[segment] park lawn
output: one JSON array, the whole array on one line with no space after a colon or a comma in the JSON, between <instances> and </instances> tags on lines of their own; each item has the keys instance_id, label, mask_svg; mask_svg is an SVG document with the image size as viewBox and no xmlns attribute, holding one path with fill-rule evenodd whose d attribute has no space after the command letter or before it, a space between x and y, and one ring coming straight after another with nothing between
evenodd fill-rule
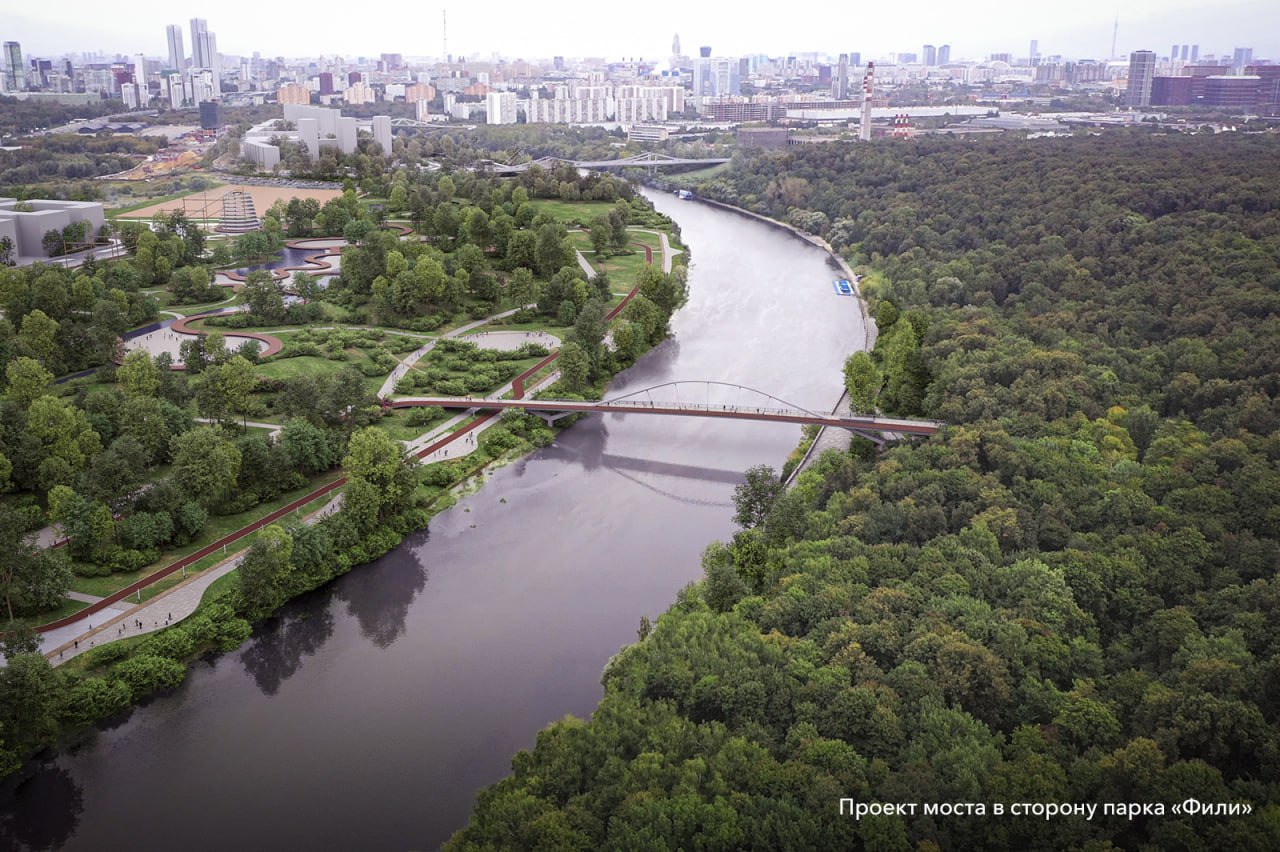
<instances>
[{"instance_id":1,"label":"park lawn","mask_svg":"<svg viewBox=\"0 0 1280 852\"><path fill-rule=\"evenodd\" d=\"M5 630L10 630L28 628L33 629L39 626L73 614L86 608L91 605L85 602L66 598L57 608L43 612L33 616L16 617L13 621L7 621L3 622Z\"/></svg>"},{"instance_id":2,"label":"park lawn","mask_svg":"<svg viewBox=\"0 0 1280 852\"><path fill-rule=\"evenodd\" d=\"M576 221L585 227L589 225L591 219L599 215L606 214L613 208L615 202L603 201L566 201L554 199L530 199L529 203L533 205L540 212L546 211L568 225Z\"/></svg>"},{"instance_id":3,"label":"park lawn","mask_svg":"<svg viewBox=\"0 0 1280 852\"><path fill-rule=\"evenodd\" d=\"M165 291L155 296L160 303L163 309L186 315L221 306L230 306L231 302L226 301L237 295L231 286L220 285L216 288L221 292L221 296L212 300L197 304L186 304L176 303L171 292Z\"/></svg>"},{"instance_id":4,"label":"park lawn","mask_svg":"<svg viewBox=\"0 0 1280 852\"><path fill-rule=\"evenodd\" d=\"M426 409L437 414L432 420L424 425L414 426L408 426L407 421L409 413L416 409L393 409L389 414L376 421L373 425L377 428L385 432L393 439L399 441L411 441L437 427L451 416L442 409Z\"/></svg>"},{"instance_id":5,"label":"park lawn","mask_svg":"<svg viewBox=\"0 0 1280 852\"><path fill-rule=\"evenodd\" d=\"M635 285L639 271L647 265L643 252L610 256L597 263L603 267L607 274L611 285L619 285L629 289Z\"/></svg>"},{"instance_id":6,"label":"park lawn","mask_svg":"<svg viewBox=\"0 0 1280 852\"><path fill-rule=\"evenodd\" d=\"M332 360L318 356L300 355L272 361L268 363L256 365L257 375L275 379L285 379L299 375L311 375L340 372L350 361Z\"/></svg>"},{"instance_id":7,"label":"park lawn","mask_svg":"<svg viewBox=\"0 0 1280 852\"><path fill-rule=\"evenodd\" d=\"M172 306L165 307L164 310L184 316L190 316L216 308L231 307L242 303L243 299L239 294L233 294L229 293L220 300L194 305ZM216 330L227 332L218 327Z\"/></svg>"},{"instance_id":8,"label":"park lawn","mask_svg":"<svg viewBox=\"0 0 1280 852\"><path fill-rule=\"evenodd\" d=\"M195 542L180 548L165 552L160 560L137 571L110 575L105 577L75 577L71 586L71 590L99 597L105 597L141 579L148 577L176 561L282 507L292 501L340 477L342 472L335 470L313 477L307 485L240 513L210 517L205 534ZM188 574L208 566L203 561L187 568ZM213 564L222 556L215 554L217 558L207 564ZM236 548L241 546L237 541Z\"/></svg>"}]
</instances>

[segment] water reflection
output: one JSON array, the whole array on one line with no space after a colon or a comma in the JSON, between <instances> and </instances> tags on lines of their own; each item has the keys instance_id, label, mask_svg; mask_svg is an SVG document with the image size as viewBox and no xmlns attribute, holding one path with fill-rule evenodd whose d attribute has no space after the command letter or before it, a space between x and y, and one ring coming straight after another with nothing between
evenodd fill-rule
<instances>
[{"instance_id":1,"label":"water reflection","mask_svg":"<svg viewBox=\"0 0 1280 852\"><path fill-rule=\"evenodd\" d=\"M241 654L241 661L261 691L268 696L276 695L282 684L300 670L304 658L313 655L331 638L334 628L334 620L327 601L327 596L321 599L308 599L305 603L285 608L280 616L270 619L257 629L251 643Z\"/></svg>"},{"instance_id":2,"label":"water reflection","mask_svg":"<svg viewBox=\"0 0 1280 852\"><path fill-rule=\"evenodd\" d=\"M13 807L6 807L0 815L0 848L35 852L61 847L75 834L83 807L81 789L68 772L52 763L46 763L30 777L19 782L13 792Z\"/></svg>"},{"instance_id":3,"label":"water reflection","mask_svg":"<svg viewBox=\"0 0 1280 852\"><path fill-rule=\"evenodd\" d=\"M418 553L429 537L429 530L422 530L406 538L401 546L369 566L357 569L362 576L339 584L336 589L336 596L347 604L347 612L356 617L363 636L382 649L387 648L403 635L409 610L418 594L426 587L427 572Z\"/></svg>"}]
</instances>

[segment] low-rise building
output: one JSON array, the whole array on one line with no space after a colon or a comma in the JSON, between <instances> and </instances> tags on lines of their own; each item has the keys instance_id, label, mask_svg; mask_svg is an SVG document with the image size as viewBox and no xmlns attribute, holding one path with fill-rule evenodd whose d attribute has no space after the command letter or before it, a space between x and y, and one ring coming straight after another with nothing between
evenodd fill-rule
<instances>
[{"instance_id":1,"label":"low-rise building","mask_svg":"<svg viewBox=\"0 0 1280 852\"><path fill-rule=\"evenodd\" d=\"M7 237L13 242L16 262L20 264L33 262L47 257L42 242L45 234L52 230L61 231L74 222L88 222L90 238L94 237L105 222L104 209L102 203L52 200L32 200L20 203L24 209L19 209L19 202L13 198L0 198L0 238Z\"/></svg>"}]
</instances>

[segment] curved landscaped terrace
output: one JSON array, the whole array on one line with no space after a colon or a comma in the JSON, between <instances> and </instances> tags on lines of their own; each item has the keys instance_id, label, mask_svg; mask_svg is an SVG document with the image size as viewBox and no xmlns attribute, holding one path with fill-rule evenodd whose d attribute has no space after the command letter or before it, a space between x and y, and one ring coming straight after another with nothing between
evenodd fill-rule
<instances>
[{"instance_id":1,"label":"curved landscaped terrace","mask_svg":"<svg viewBox=\"0 0 1280 852\"><path fill-rule=\"evenodd\" d=\"M238 331L234 333L224 334L224 338L229 344L233 341L239 339L251 339L261 343L266 347L258 353L260 357L268 357L279 353L284 346L278 337L254 332ZM202 319L208 315L196 315L175 320L169 327L170 330L178 334L201 336L207 336L211 331L201 328L190 328L189 323Z\"/></svg>"}]
</instances>

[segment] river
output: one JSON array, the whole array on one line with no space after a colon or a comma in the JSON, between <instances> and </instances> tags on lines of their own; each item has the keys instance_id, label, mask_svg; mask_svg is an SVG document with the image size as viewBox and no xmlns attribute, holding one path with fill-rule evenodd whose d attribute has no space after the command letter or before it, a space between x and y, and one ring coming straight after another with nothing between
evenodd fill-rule
<instances>
[{"instance_id":1,"label":"river","mask_svg":"<svg viewBox=\"0 0 1280 852\"><path fill-rule=\"evenodd\" d=\"M230 849L402 850L435 848L466 822L477 790L504 777L516 750L533 746L538 730L567 714L588 717L601 696L600 672L612 654L635 638L641 615L655 618L671 604L680 588L701 575L699 556L710 541L733 534L731 495L745 468L762 463L779 468L801 436L797 425L594 414L562 433L554 444L492 474L484 486L384 557L289 605L236 652L195 663L182 687L135 710L127 719L38 764L35 774L0 799L0 838L32 848L77 850ZM856 300L834 296L830 280L838 274L824 253L781 231L740 216L663 194L649 194L659 209L675 218L694 253L688 303L672 321L673 335L613 382L615 394L678 380L707 379L756 387L808 408L830 410L840 393L842 359L863 345L865 332ZM721 389L710 401L747 401L738 391Z\"/></svg>"}]
</instances>

